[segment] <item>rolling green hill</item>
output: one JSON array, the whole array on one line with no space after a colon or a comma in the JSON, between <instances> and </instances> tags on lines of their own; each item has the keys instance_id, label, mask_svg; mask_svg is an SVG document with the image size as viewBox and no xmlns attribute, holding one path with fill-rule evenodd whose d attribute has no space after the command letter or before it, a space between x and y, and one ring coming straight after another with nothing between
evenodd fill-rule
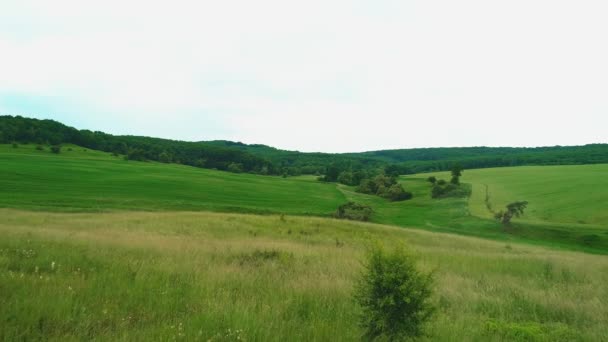
<instances>
[{"instance_id":1,"label":"rolling green hill","mask_svg":"<svg viewBox=\"0 0 608 342\"><path fill-rule=\"evenodd\" d=\"M0 145L0 340L115 340L290 341L359 340L362 332L356 321L360 310L351 297L367 247L378 242L390 248L404 243L417 253L421 269L435 272L434 302L438 310L423 341L607 341L607 256L575 252L566 249L608 254L608 236L604 214L607 165L521 167L465 171L461 181L472 185L472 198L431 199L427 173L400 177L401 184L415 195L412 200L397 202L355 192L355 187L319 182L312 175L286 178L219 171L166 163L131 161L106 153L69 144L58 155L31 145ZM485 204L486 184L494 209L519 198L530 201L529 213L507 230L490 217ZM371 205L375 211L371 221L393 226L343 221L313 216L328 216L347 199Z\"/></svg>"},{"instance_id":2,"label":"rolling green hill","mask_svg":"<svg viewBox=\"0 0 608 342\"><path fill-rule=\"evenodd\" d=\"M245 174L238 174L165 163L127 161L107 153L85 149L75 146L65 146L61 154L35 150L35 145L21 145L17 148L0 144L0 193L0 207L52 211L164 210L266 213L329 216L342 204L348 200L368 204L374 209L373 222L503 240L514 240L608 254L608 233L601 223L603 210L601 194L588 205L589 217L598 217L597 222L580 223L580 218L553 222L526 219L517 221L508 233L479 206L479 188L485 183L472 177L492 170L466 170L462 181L473 184L474 194L470 201L465 198L449 198L438 200L430 198L430 184L426 182L427 174L402 177L401 182L407 190L413 192L414 199L403 202L390 202L380 197L356 193L354 187L319 182L313 177L307 176L286 178ZM580 177L578 186L582 189L592 189L597 184L593 177ZM606 166L572 166L584 175L596 169L601 170ZM540 207L535 197L530 199L530 212L536 215ZM548 200L542 202L545 207L551 209L551 204L564 194L553 198L548 194ZM570 188L568 198L584 197L574 188ZM521 168L504 168L505 173L516 172ZM495 206L503 205L496 199ZM498 176L495 182L502 182ZM583 203L576 199L573 203Z\"/></svg>"},{"instance_id":3,"label":"rolling green hill","mask_svg":"<svg viewBox=\"0 0 608 342\"><path fill-rule=\"evenodd\" d=\"M605 209L608 203L608 163L597 165L567 166L526 166L522 167L467 170L463 173L462 181L473 185L472 195L469 202L469 209L472 215L489 219L492 215L486 204L486 193L492 210L500 210L508 203L520 200L525 200L531 202L522 219L531 222L583 224L608 229L608 213ZM448 173L436 173L436 177L448 179Z\"/></svg>"},{"instance_id":4,"label":"rolling green hill","mask_svg":"<svg viewBox=\"0 0 608 342\"><path fill-rule=\"evenodd\" d=\"M177 340L198 341L358 341L363 331L356 325L359 309L351 296L367 246L380 241L389 248L404 243L420 256L419 265L425 271L435 270L434 301L439 308L428 329L429 336L421 341L608 341L608 260L601 256L399 228L310 217L259 216L236 214L179 212L49 213L0 209L0 340L81 340L120 341Z\"/></svg>"},{"instance_id":5,"label":"rolling green hill","mask_svg":"<svg viewBox=\"0 0 608 342\"><path fill-rule=\"evenodd\" d=\"M324 184L315 181L232 173L164 163L126 161L110 154L81 148L76 146L65 146L61 154L55 155L48 151L37 151L34 145L20 145L17 149L8 145L0 145L0 181L1 187L0 206L32 209L82 211L109 210L198 210L263 212L328 215L334 212L337 204L346 200L333 184Z\"/></svg>"},{"instance_id":6,"label":"rolling green hill","mask_svg":"<svg viewBox=\"0 0 608 342\"><path fill-rule=\"evenodd\" d=\"M250 145L238 142L224 141L210 141L188 142L141 136L117 136L101 132L77 129L52 120L40 120L16 116L0 115L0 143L73 144L93 149L125 155L131 160L150 160L174 163L204 168L274 175L327 174L330 169L336 169L340 172L345 171L363 170L373 172L380 168L386 169L387 173L410 174L432 171L449 170L456 162L468 169L528 165L570 165L608 163L608 144L592 144L581 146L560 146L527 148L493 147L418 148L410 149L386 150L357 153L306 153L295 151L287 151L259 144Z\"/></svg>"}]
</instances>

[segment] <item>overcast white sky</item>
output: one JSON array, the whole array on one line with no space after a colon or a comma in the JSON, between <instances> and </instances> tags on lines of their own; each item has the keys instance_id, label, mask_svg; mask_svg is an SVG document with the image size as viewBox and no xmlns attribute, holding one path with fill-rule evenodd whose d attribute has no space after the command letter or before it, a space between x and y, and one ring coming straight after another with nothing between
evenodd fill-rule
<instances>
[{"instance_id":1,"label":"overcast white sky","mask_svg":"<svg viewBox=\"0 0 608 342\"><path fill-rule=\"evenodd\" d=\"M129 1L9 0L0 2L0 113L54 119L73 126L119 134L147 135L186 140L226 139L306 151L344 152L395 148L449 146L518 146L569 145L608 141L608 3L604 0L417 1L395 0L315 0Z\"/></svg>"}]
</instances>

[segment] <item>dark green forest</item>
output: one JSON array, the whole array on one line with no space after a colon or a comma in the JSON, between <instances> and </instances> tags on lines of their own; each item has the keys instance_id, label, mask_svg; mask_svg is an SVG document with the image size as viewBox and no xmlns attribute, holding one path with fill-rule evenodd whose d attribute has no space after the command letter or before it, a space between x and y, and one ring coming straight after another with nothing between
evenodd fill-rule
<instances>
[{"instance_id":1,"label":"dark green forest","mask_svg":"<svg viewBox=\"0 0 608 342\"><path fill-rule=\"evenodd\" d=\"M41 120L15 116L0 116L0 143L60 145L65 144L74 144L88 148L117 154L132 160L165 162L237 172L290 176L304 174L324 175L321 180L335 182L345 172L352 173L350 183L365 178L365 172L376 174L379 169L390 175L449 170L456 162L466 169L526 165L558 165L608 163L608 144L595 144L580 146L563 146L528 148L494 147L434 148L421 148L337 154L323 153L308 153L281 150L264 145L225 141L211 141L189 142L138 136L117 136L98 131L80 130L52 120Z\"/></svg>"}]
</instances>

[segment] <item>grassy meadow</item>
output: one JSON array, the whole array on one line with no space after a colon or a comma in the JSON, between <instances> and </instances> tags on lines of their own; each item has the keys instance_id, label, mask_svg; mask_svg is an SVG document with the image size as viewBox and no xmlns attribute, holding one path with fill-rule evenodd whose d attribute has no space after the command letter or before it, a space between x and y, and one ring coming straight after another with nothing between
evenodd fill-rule
<instances>
[{"instance_id":1,"label":"grassy meadow","mask_svg":"<svg viewBox=\"0 0 608 342\"><path fill-rule=\"evenodd\" d=\"M439 309L428 330L429 336L422 340L466 341L608 341L608 259L603 256L424 231L311 217L179 212L50 213L0 208L0 340L100 340L123 341L146 340L261 341L321 341L358 340L362 332L355 322L359 309L350 296L367 246L378 241L390 246L404 243L419 256L419 267L436 273L434 301Z\"/></svg>"},{"instance_id":2,"label":"grassy meadow","mask_svg":"<svg viewBox=\"0 0 608 342\"><path fill-rule=\"evenodd\" d=\"M0 198L0 207L20 208L37 210L70 211L145 210L192 210L239 211L261 213L279 213L328 215L334 212L337 204L346 200L333 184L324 184L310 180L285 179L276 177L229 173L174 164L126 161L110 154L74 146L65 146L60 154L56 155L49 152L48 147L43 151L37 151L32 143L13 148L9 145L0 145L0 184L3 194Z\"/></svg>"},{"instance_id":3,"label":"grassy meadow","mask_svg":"<svg viewBox=\"0 0 608 342\"><path fill-rule=\"evenodd\" d=\"M465 170L462 181L472 185L472 198L456 198L434 199L430 197L430 184L426 180L428 173L401 177L401 182L407 190L413 192L414 199L402 202L390 202L380 197L356 193L354 187L319 182L312 176L282 178L278 177L231 173L172 164L126 161L110 154L74 146L64 146L60 155L52 154L49 150L39 151L31 144L14 148L9 145L0 145L0 188L4 194L0 198L0 207L30 210L84 212L145 210L144 211L204 211L330 216L338 206L348 200L370 205L374 210L372 221L378 223L489 238L504 241L522 241L559 248L579 250L596 253L608 253L608 228L600 223L606 214L604 208L607 201L602 198L603 184L600 174L608 169L608 165L522 167L473 170ZM522 219L517 219L508 232L491 217L485 206L485 190L488 183L494 207L499 208L512 200L524 199L530 201L528 212ZM558 221L544 221L537 218L546 216L545 211L561 213ZM584 207L589 216L583 224L578 213L578 207ZM569 212L579 218L563 218ZM446 172L437 176L448 178ZM543 184L534 187L536 180Z\"/></svg>"}]
</instances>

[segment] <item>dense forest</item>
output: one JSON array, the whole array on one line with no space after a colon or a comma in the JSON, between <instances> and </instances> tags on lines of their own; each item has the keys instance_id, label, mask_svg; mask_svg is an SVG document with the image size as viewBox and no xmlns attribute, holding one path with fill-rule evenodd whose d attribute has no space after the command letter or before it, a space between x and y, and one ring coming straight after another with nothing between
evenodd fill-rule
<instances>
[{"instance_id":1,"label":"dense forest","mask_svg":"<svg viewBox=\"0 0 608 342\"><path fill-rule=\"evenodd\" d=\"M178 163L192 166L230 171L286 176L304 174L325 175L321 179L325 181L339 181L340 176L347 179L346 183L355 183L381 170L390 175L449 170L456 162L466 169L526 165L554 165L608 163L608 144L596 144L581 146L522 148L497 147L437 148L423 148L338 154L320 153L306 153L282 150L259 144L249 145L238 142L216 141L189 142L138 136L117 136L97 131L79 130L52 120L42 120L26 118L19 116L0 116L0 143L29 143L55 145L72 144L122 155L127 159Z\"/></svg>"}]
</instances>

